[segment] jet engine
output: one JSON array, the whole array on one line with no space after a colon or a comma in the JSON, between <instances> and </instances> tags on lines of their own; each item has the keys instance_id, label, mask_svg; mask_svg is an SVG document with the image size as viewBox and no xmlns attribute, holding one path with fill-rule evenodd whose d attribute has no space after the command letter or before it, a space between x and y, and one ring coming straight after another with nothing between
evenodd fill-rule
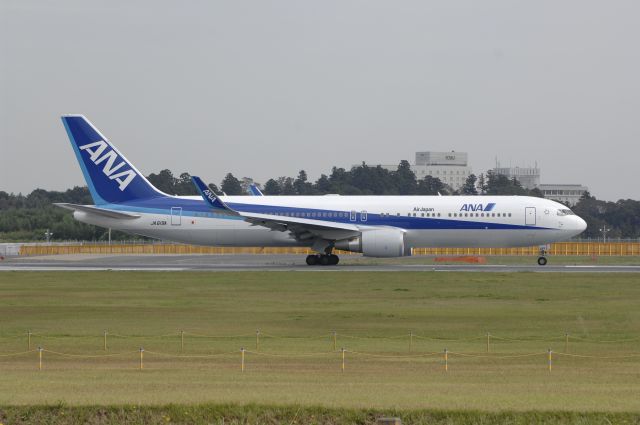
<instances>
[{"instance_id":1,"label":"jet engine","mask_svg":"<svg viewBox=\"0 0 640 425\"><path fill-rule=\"evenodd\" d=\"M336 241L335 246L336 249L344 250L354 252L361 252L364 256L373 257L399 257L411 255L411 249L405 246L405 233L397 229L372 229L363 231L361 236L347 240Z\"/></svg>"}]
</instances>

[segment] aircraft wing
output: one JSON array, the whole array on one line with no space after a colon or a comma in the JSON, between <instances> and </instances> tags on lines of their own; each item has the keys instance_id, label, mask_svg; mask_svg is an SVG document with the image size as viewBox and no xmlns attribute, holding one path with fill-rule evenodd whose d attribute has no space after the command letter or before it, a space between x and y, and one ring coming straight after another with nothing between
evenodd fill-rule
<instances>
[{"instance_id":1,"label":"aircraft wing","mask_svg":"<svg viewBox=\"0 0 640 425\"><path fill-rule=\"evenodd\" d=\"M109 218L118 219L132 219L139 218L140 214L136 214L112 210L105 209L94 206L86 205L82 205L67 203L54 203L56 206L73 211L80 211L92 214L98 215Z\"/></svg>"},{"instance_id":2,"label":"aircraft wing","mask_svg":"<svg viewBox=\"0 0 640 425\"><path fill-rule=\"evenodd\" d=\"M275 231L289 231L298 240L307 240L317 238L329 240L338 240L351 238L359 235L361 231L356 225L293 217L277 216L266 214L238 212L238 214L253 225L257 225L269 228Z\"/></svg>"},{"instance_id":3,"label":"aircraft wing","mask_svg":"<svg viewBox=\"0 0 640 425\"><path fill-rule=\"evenodd\" d=\"M361 231L359 227L353 224L340 223L296 217L280 216L276 216L269 214L253 213L234 210L217 197L200 178L192 175L192 180L198 191L209 206L218 211L225 209L227 214L243 217L245 221L249 222L253 225L266 227L274 231L290 232L296 240L305 240L322 239L331 241L351 238L359 235Z\"/></svg>"}]
</instances>

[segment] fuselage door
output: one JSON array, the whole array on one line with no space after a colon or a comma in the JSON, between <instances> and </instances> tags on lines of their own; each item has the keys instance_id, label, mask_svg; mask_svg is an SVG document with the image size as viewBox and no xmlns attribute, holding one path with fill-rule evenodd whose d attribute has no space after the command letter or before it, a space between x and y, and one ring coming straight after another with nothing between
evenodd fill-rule
<instances>
[{"instance_id":1,"label":"fuselage door","mask_svg":"<svg viewBox=\"0 0 640 425\"><path fill-rule=\"evenodd\" d=\"M171 210L171 225L179 226L181 223L182 208L180 207L172 207Z\"/></svg>"},{"instance_id":2,"label":"fuselage door","mask_svg":"<svg viewBox=\"0 0 640 425\"><path fill-rule=\"evenodd\" d=\"M361 219L362 222L366 222L367 220L367 211L363 211L365 210L361 211L360 215Z\"/></svg>"},{"instance_id":3,"label":"fuselage door","mask_svg":"<svg viewBox=\"0 0 640 425\"><path fill-rule=\"evenodd\" d=\"M534 207L526 207L525 210L525 225L534 226L536 225L536 208Z\"/></svg>"},{"instance_id":4,"label":"fuselage door","mask_svg":"<svg viewBox=\"0 0 640 425\"><path fill-rule=\"evenodd\" d=\"M353 209L350 213L350 221L356 221L357 217L357 212L354 210Z\"/></svg>"}]
</instances>

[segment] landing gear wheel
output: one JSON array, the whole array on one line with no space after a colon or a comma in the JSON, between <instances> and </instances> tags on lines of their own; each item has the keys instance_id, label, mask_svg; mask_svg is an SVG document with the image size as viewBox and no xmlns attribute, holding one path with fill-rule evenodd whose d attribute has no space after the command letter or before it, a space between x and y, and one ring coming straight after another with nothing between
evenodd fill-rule
<instances>
[{"instance_id":1,"label":"landing gear wheel","mask_svg":"<svg viewBox=\"0 0 640 425\"><path fill-rule=\"evenodd\" d=\"M547 264L547 260L546 257L541 257L543 256L539 257L537 261L538 265L543 266L545 266Z\"/></svg>"},{"instance_id":2,"label":"landing gear wheel","mask_svg":"<svg viewBox=\"0 0 640 425\"><path fill-rule=\"evenodd\" d=\"M337 265L339 261L339 256L332 254L326 254L322 255L307 255L306 260L307 265L312 266L319 265L326 266Z\"/></svg>"}]
</instances>

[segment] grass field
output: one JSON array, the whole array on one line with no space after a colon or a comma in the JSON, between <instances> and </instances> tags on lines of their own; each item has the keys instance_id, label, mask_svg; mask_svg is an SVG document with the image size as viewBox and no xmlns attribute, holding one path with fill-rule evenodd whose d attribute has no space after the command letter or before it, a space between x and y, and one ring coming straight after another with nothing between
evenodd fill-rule
<instances>
[{"instance_id":1,"label":"grass field","mask_svg":"<svg viewBox=\"0 0 640 425\"><path fill-rule=\"evenodd\" d=\"M160 405L171 403L251 404L339 409L479 411L506 417L505 423L519 423L503 412L543 411L566 412L640 412L640 357L605 359L640 353L640 282L637 274L439 273L338 273L276 272L186 273L124 272L0 272L0 354L27 350L27 330L33 331L32 345L44 347L43 370L38 372L37 352L0 359L0 405L17 406L29 404L102 405ZM554 355L552 372L547 369L547 349L565 352L565 333L570 334L569 353L599 358ZM337 348L347 348L345 371L341 372L341 353L333 350L332 330L337 331ZM442 350L483 357L449 356L449 372L444 371ZM245 373L240 371L240 347L247 348ZM145 347L144 370L138 370L140 346ZM108 329L108 352L103 351L103 330ZM490 353L486 353L486 332L492 333ZM261 330L260 347L256 353L256 328ZM181 354L180 330L186 331L184 349ZM615 416L637 422L637 416ZM503 357L533 353L531 357ZM63 356L55 353L77 354L81 357ZM411 353L409 331L414 333Z\"/></svg>"}]
</instances>

